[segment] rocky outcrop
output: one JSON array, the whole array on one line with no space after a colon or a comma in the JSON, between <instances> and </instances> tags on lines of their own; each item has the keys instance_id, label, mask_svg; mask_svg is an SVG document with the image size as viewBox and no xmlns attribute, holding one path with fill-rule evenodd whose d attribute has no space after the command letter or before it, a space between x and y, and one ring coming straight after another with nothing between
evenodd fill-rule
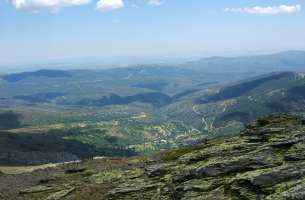
<instances>
[{"instance_id":1,"label":"rocky outcrop","mask_svg":"<svg viewBox=\"0 0 305 200\"><path fill-rule=\"evenodd\" d=\"M48 197L46 200L60 200L62 199L75 190L75 188L67 188L69 189L65 189L54 193L49 196Z\"/></svg>"},{"instance_id":2,"label":"rocky outcrop","mask_svg":"<svg viewBox=\"0 0 305 200\"><path fill-rule=\"evenodd\" d=\"M279 115L258 120L250 124L237 136L228 136L220 138L210 139L201 144L165 152L149 157L117 158L106 158L84 161L75 164L65 164L53 169L48 169L37 171L31 174L15 175L4 175L0 180L0 198L11 200L34 200L38 199L53 200L65 199L70 200L74 199L129 200L235 200L305 200L305 127L300 120L292 116L284 115ZM2 191L15 189L6 185L15 185L19 183L18 195L14 196ZM72 169L71 173L66 173Z\"/></svg>"},{"instance_id":3,"label":"rocky outcrop","mask_svg":"<svg viewBox=\"0 0 305 200\"><path fill-rule=\"evenodd\" d=\"M295 117L284 115L279 116L274 116L259 120L247 126L244 132L239 136L228 138L220 138L207 141L203 144L191 147L183 151L179 150L162 153L161 159L152 164L145 167L145 173L141 176L135 179L121 178L122 182L109 192L107 198L112 199L177 199L186 200L209 199L213 200L238 199L305 199L305 129L300 125ZM177 156L172 156L177 152Z\"/></svg>"}]
</instances>

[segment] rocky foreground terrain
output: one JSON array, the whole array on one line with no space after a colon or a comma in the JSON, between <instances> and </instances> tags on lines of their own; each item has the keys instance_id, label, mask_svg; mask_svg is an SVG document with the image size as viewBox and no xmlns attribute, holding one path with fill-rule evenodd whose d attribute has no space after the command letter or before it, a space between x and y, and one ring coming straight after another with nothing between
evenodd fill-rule
<instances>
[{"instance_id":1,"label":"rocky foreground terrain","mask_svg":"<svg viewBox=\"0 0 305 200\"><path fill-rule=\"evenodd\" d=\"M176 199L191 200L198 200L205 199L209 200L260 199L279 200L283 199L300 200L305 199L305 130L304 121L292 116L284 115L277 115L258 120L250 124L237 136L212 139L198 145L165 152L150 157L118 158L103 158L62 165L34 171L30 173L16 174L0 174L0 199L11 200L27 199L36 200L72 200L76 199L85 200L105 199L120 200L136 199L143 200L147 199L164 200Z\"/></svg>"}]
</instances>

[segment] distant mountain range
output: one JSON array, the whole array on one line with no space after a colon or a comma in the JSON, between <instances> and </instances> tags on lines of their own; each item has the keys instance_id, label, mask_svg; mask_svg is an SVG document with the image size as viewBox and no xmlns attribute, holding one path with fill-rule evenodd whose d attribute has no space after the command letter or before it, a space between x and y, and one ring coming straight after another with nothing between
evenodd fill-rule
<instances>
[{"instance_id":1,"label":"distant mountain range","mask_svg":"<svg viewBox=\"0 0 305 200\"><path fill-rule=\"evenodd\" d=\"M69 77L70 75L68 72L60 70L38 70L40 71L30 72L25 72L14 74L5 75L1 77L3 79L9 82L17 82L27 78L34 77L47 77L51 78L64 77Z\"/></svg>"},{"instance_id":2,"label":"distant mountain range","mask_svg":"<svg viewBox=\"0 0 305 200\"><path fill-rule=\"evenodd\" d=\"M3 75L0 81L0 116L3 118L0 122L1 129L0 140L3 144L0 149L0 163L17 163L16 158L22 164L30 163L37 164L50 161L55 162L100 155L110 156L144 154L188 144L193 144L205 138L237 133L247 123L257 118L276 113L293 113L299 115L305 114L305 72L305 52L294 51L271 55L233 58L226 58L214 57L181 65L169 66L150 65L102 70L43 70ZM48 142L52 140L56 141L58 145ZM43 140L48 137L48 141ZM81 153L78 149L83 149Z\"/></svg>"},{"instance_id":3,"label":"distant mountain range","mask_svg":"<svg viewBox=\"0 0 305 200\"><path fill-rule=\"evenodd\" d=\"M264 73L268 72L285 71L305 71L305 51L286 51L288 52L277 53L277 54L255 56L235 57L212 57L203 59L196 61L190 62L182 65L182 67L188 67L192 69L203 71L207 71L215 73L220 73L227 72L231 73L234 72L239 73L257 72Z\"/></svg>"}]
</instances>

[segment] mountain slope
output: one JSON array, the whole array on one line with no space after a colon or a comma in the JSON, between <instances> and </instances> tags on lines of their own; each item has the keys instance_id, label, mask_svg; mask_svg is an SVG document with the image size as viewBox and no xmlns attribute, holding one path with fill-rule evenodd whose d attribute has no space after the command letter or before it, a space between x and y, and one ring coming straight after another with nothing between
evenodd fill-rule
<instances>
[{"instance_id":1,"label":"mountain slope","mask_svg":"<svg viewBox=\"0 0 305 200\"><path fill-rule=\"evenodd\" d=\"M223 134L236 132L238 127L241 128L245 124L257 118L276 113L303 113L305 110L304 104L305 100L303 93L305 86L304 73L282 72L280 73L273 73L260 76L230 84L212 91L204 93L200 90L188 96L180 102L171 104L163 110L169 116L171 120L176 120L185 122L200 130L215 134Z\"/></svg>"},{"instance_id":2,"label":"mountain slope","mask_svg":"<svg viewBox=\"0 0 305 200\"><path fill-rule=\"evenodd\" d=\"M304 185L305 171L305 157L304 150L305 146L304 121L290 115L278 115L261 119L248 125L240 136L219 138L205 141L204 143L186 148L169 151L150 157L137 157L126 159L115 159L111 158L60 165L56 167L25 174L18 174L14 175L0 174L0 197L8 200L15 199L23 200L50 199L63 199L67 200L78 199L113 199L117 200L124 199L181 199L195 200L199 199L216 200L243 199L247 200L296 199L305 199Z\"/></svg>"},{"instance_id":3,"label":"mountain slope","mask_svg":"<svg viewBox=\"0 0 305 200\"><path fill-rule=\"evenodd\" d=\"M286 77L292 76L295 74L291 73L287 72L288 73L279 73L274 75L272 74L265 77L260 77L254 80L248 80L238 84L231 86L224 87L223 89L216 94L211 96L206 97L206 102L213 102L226 100L246 95L248 93L260 86L266 83Z\"/></svg>"}]
</instances>

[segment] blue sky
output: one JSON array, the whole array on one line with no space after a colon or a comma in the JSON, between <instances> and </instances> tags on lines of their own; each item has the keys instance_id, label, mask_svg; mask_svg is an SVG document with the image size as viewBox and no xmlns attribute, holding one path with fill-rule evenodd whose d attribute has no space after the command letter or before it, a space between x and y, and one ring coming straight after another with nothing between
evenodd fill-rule
<instances>
[{"instance_id":1,"label":"blue sky","mask_svg":"<svg viewBox=\"0 0 305 200\"><path fill-rule=\"evenodd\" d=\"M96 58L145 57L156 57L160 56L181 57L221 55L240 55L250 53L263 53L275 51L305 49L305 0L236 0L232 1L224 0L165 0L161 1L155 0L62 0L1 0L0 5L0 64L13 63L26 63L62 59Z\"/></svg>"}]
</instances>

